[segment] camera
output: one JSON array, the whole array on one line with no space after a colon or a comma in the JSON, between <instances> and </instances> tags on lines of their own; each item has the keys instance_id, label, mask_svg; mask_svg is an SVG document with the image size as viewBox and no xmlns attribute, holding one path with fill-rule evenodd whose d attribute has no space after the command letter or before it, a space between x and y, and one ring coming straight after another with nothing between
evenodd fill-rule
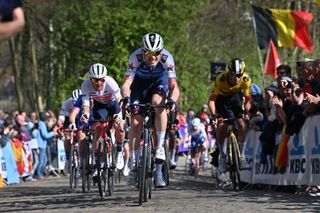
<instances>
[{"instance_id":1,"label":"camera","mask_svg":"<svg viewBox=\"0 0 320 213\"><path fill-rule=\"evenodd\" d=\"M286 88L292 88L293 83L292 82L288 82L288 85L287 83Z\"/></svg>"}]
</instances>

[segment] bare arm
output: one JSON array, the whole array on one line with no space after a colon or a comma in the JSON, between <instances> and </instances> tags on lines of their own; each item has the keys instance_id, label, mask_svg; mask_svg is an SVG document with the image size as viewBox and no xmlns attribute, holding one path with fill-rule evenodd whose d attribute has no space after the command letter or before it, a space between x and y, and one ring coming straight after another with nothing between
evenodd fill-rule
<instances>
[{"instance_id":1,"label":"bare arm","mask_svg":"<svg viewBox=\"0 0 320 213\"><path fill-rule=\"evenodd\" d=\"M178 81L172 81L171 83L170 81L169 87L172 92L171 91L171 96L170 98L174 100L176 102L177 102L179 98L180 92L177 82Z\"/></svg>"},{"instance_id":2,"label":"bare arm","mask_svg":"<svg viewBox=\"0 0 320 213\"><path fill-rule=\"evenodd\" d=\"M21 7L20 7L13 9L13 20L9 22L0 23L0 41L3 41L7 39L13 35L23 30L25 23L24 13Z\"/></svg>"},{"instance_id":3,"label":"bare arm","mask_svg":"<svg viewBox=\"0 0 320 213\"><path fill-rule=\"evenodd\" d=\"M121 87L121 93L122 97L130 97L130 93L131 93L130 87L132 83L132 79L128 79L130 78L126 79Z\"/></svg>"}]
</instances>

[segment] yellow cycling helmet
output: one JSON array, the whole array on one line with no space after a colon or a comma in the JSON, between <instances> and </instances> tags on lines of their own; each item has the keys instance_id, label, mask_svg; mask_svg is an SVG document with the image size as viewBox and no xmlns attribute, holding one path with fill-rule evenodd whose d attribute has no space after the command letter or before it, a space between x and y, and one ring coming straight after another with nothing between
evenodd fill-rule
<instances>
[{"instance_id":1,"label":"yellow cycling helmet","mask_svg":"<svg viewBox=\"0 0 320 213\"><path fill-rule=\"evenodd\" d=\"M236 58L229 61L228 66L228 71L232 73L231 74L239 77L242 76L245 71L245 65L244 61L238 58Z\"/></svg>"}]
</instances>

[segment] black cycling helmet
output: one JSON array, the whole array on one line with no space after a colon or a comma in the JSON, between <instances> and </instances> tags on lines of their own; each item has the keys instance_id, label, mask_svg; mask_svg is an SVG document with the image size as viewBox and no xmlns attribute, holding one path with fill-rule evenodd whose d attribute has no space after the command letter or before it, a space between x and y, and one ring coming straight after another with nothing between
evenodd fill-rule
<instances>
[{"instance_id":1,"label":"black cycling helmet","mask_svg":"<svg viewBox=\"0 0 320 213\"><path fill-rule=\"evenodd\" d=\"M241 77L245 71L245 65L244 61L238 58L236 58L229 61L228 66L228 71L232 73L233 75Z\"/></svg>"}]
</instances>

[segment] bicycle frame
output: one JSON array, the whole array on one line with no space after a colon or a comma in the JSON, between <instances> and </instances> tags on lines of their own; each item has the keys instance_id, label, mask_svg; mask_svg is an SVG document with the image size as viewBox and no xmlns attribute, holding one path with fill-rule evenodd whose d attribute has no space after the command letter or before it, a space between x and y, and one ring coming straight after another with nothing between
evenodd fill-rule
<instances>
[{"instance_id":1,"label":"bicycle frame","mask_svg":"<svg viewBox=\"0 0 320 213\"><path fill-rule=\"evenodd\" d=\"M224 119L225 122L227 122L227 138L226 136L227 142L227 161L229 165L229 168L230 178L232 182L234 190L241 189L240 182L241 182L240 177L240 152L236 136L234 133L234 123L235 119L231 118L233 119Z\"/></svg>"}]
</instances>

